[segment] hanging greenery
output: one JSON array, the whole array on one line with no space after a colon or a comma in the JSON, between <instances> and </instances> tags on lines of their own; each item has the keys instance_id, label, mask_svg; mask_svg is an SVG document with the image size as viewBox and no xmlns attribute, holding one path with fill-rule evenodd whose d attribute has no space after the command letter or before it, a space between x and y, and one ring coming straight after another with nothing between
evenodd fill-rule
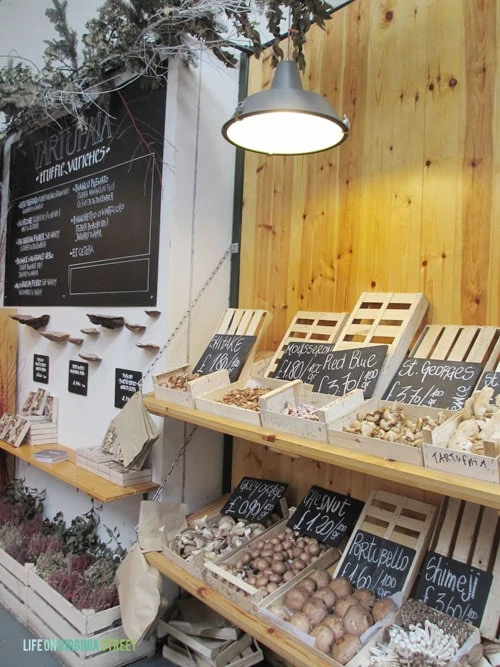
<instances>
[{"instance_id":1,"label":"hanging greenery","mask_svg":"<svg viewBox=\"0 0 500 667\"><path fill-rule=\"evenodd\" d=\"M6 119L3 138L12 131L34 127L63 113L70 113L83 122L82 111L92 104L101 103L103 94L123 86L138 77L149 87L160 87L166 82L166 60L173 56L180 58L183 63L194 64L201 44L208 49L227 67L235 67L238 61L236 51L246 51L259 57L263 48L261 36L256 23L264 14L268 29L273 36L273 66L284 57L280 45L284 21L289 24L293 57L303 71L305 67L303 48L308 30L315 23L323 27L333 8L323 0L106 0L97 12L97 17L88 21L80 45L75 31L67 24L67 0L52 0L53 6L46 10L46 15L58 34L55 39L45 40L44 65L39 70L21 57L7 57L6 65L0 69L0 110Z\"/></svg>"}]
</instances>

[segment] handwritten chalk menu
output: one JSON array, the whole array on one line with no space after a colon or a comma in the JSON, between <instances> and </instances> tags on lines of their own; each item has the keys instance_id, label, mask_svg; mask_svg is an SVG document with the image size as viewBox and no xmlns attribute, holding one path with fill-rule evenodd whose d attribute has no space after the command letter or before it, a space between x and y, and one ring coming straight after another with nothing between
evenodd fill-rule
<instances>
[{"instance_id":1,"label":"handwritten chalk menu","mask_svg":"<svg viewBox=\"0 0 500 667\"><path fill-rule=\"evenodd\" d=\"M63 306L150 306L156 302L164 115L166 90L144 92L137 81L122 91L124 104L116 93L109 93L109 111L92 109L85 126L77 125L73 118L63 118L24 137L13 146L6 254L6 276L4 302L6 306L46 305Z\"/></svg>"},{"instance_id":2,"label":"handwritten chalk menu","mask_svg":"<svg viewBox=\"0 0 500 667\"><path fill-rule=\"evenodd\" d=\"M336 576L346 576L356 588L368 588L374 591L378 597L385 597L402 590L416 555L416 551L410 548L364 531L358 530L353 537L342 564Z\"/></svg>"},{"instance_id":3,"label":"handwritten chalk menu","mask_svg":"<svg viewBox=\"0 0 500 667\"><path fill-rule=\"evenodd\" d=\"M476 568L433 552L429 552L424 562L421 575L418 582L415 597L430 606L453 617L477 627L480 626L492 581L492 575Z\"/></svg>"},{"instance_id":4,"label":"handwritten chalk menu","mask_svg":"<svg viewBox=\"0 0 500 667\"><path fill-rule=\"evenodd\" d=\"M68 392L84 396L87 396L88 388L88 363L79 361L69 360L68 385Z\"/></svg>"},{"instance_id":5,"label":"handwritten chalk menu","mask_svg":"<svg viewBox=\"0 0 500 667\"><path fill-rule=\"evenodd\" d=\"M138 371L116 368L115 371L115 390L114 407L121 409L138 390L139 388L138 384L142 379L142 373Z\"/></svg>"},{"instance_id":6,"label":"handwritten chalk menu","mask_svg":"<svg viewBox=\"0 0 500 667\"><path fill-rule=\"evenodd\" d=\"M231 383L237 380L247 357L252 347L256 340L255 336L227 334L216 334L212 339L196 365L193 369L193 373L198 373L204 375L220 370L227 369Z\"/></svg>"},{"instance_id":7,"label":"handwritten chalk menu","mask_svg":"<svg viewBox=\"0 0 500 667\"><path fill-rule=\"evenodd\" d=\"M48 384L49 378L49 357L45 355L33 354L33 381L39 383Z\"/></svg>"},{"instance_id":8,"label":"handwritten chalk menu","mask_svg":"<svg viewBox=\"0 0 500 667\"><path fill-rule=\"evenodd\" d=\"M384 362L388 347L386 344L378 346L370 346L337 351L327 355L324 365L316 377L313 384L313 391L321 393L342 396L356 389L363 389L365 399L372 396Z\"/></svg>"},{"instance_id":9,"label":"handwritten chalk menu","mask_svg":"<svg viewBox=\"0 0 500 667\"><path fill-rule=\"evenodd\" d=\"M483 373L476 387L477 391L485 387L489 387L493 388L493 392L492 401L500 394L500 371L490 371Z\"/></svg>"},{"instance_id":10,"label":"handwritten chalk menu","mask_svg":"<svg viewBox=\"0 0 500 667\"><path fill-rule=\"evenodd\" d=\"M287 526L298 531L302 535L310 536L330 546L337 546L358 517L365 503L350 497L317 486L313 486L303 499L289 520Z\"/></svg>"},{"instance_id":11,"label":"handwritten chalk menu","mask_svg":"<svg viewBox=\"0 0 500 667\"><path fill-rule=\"evenodd\" d=\"M459 362L408 358L402 362L385 394L383 399L397 402L453 410L458 410L462 409L466 399L470 396L482 371L482 367L480 363Z\"/></svg>"},{"instance_id":12,"label":"handwritten chalk menu","mask_svg":"<svg viewBox=\"0 0 500 667\"><path fill-rule=\"evenodd\" d=\"M263 479L244 477L239 483L221 510L221 514L232 516L239 519L244 519L253 522L262 522L277 510L279 503L285 492L288 484Z\"/></svg>"},{"instance_id":13,"label":"handwritten chalk menu","mask_svg":"<svg viewBox=\"0 0 500 667\"><path fill-rule=\"evenodd\" d=\"M313 384L317 376L325 364L328 356L333 353L334 344L327 344L312 342L291 341L287 345L273 375L274 378L292 381L299 379L306 383Z\"/></svg>"}]
</instances>

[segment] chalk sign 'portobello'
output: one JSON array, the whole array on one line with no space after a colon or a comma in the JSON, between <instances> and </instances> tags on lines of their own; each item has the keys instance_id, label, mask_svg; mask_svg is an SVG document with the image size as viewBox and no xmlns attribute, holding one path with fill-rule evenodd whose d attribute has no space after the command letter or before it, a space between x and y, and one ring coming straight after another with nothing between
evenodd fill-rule
<instances>
[{"instance_id":1,"label":"chalk sign 'portobello'","mask_svg":"<svg viewBox=\"0 0 500 667\"><path fill-rule=\"evenodd\" d=\"M301 535L313 537L319 541L330 546L337 546L358 517L363 507L364 503L351 497L328 490L314 485L307 493L289 520L287 526L298 531Z\"/></svg>"},{"instance_id":2,"label":"chalk sign 'portobello'","mask_svg":"<svg viewBox=\"0 0 500 667\"><path fill-rule=\"evenodd\" d=\"M402 590L416 555L416 550L358 529L350 544L349 549L337 574L338 577L343 576L347 577L356 588L368 588L374 591L378 597L385 597Z\"/></svg>"},{"instance_id":3,"label":"chalk sign 'portobello'","mask_svg":"<svg viewBox=\"0 0 500 667\"><path fill-rule=\"evenodd\" d=\"M366 398L372 397L388 348L388 345L372 346L335 351L334 344L294 341L288 344L273 374L274 378L293 381L299 379L306 383L312 384L315 392L342 396L356 389L362 389Z\"/></svg>"},{"instance_id":4,"label":"chalk sign 'portobello'","mask_svg":"<svg viewBox=\"0 0 500 667\"><path fill-rule=\"evenodd\" d=\"M479 381L476 389L479 390L485 387L491 387L493 390L492 402L500 393L500 371L488 371L484 372Z\"/></svg>"},{"instance_id":5,"label":"chalk sign 'portobello'","mask_svg":"<svg viewBox=\"0 0 500 667\"><path fill-rule=\"evenodd\" d=\"M205 375L220 370L227 370L231 382L236 381L252 347L256 340L256 336L229 334L215 334L192 371L201 375Z\"/></svg>"},{"instance_id":6,"label":"chalk sign 'portobello'","mask_svg":"<svg viewBox=\"0 0 500 667\"><path fill-rule=\"evenodd\" d=\"M413 358L409 358L403 361L384 395L384 399L397 402L453 410L459 410L463 408L465 401L472 393L482 370L482 364L473 362L458 362Z\"/></svg>"},{"instance_id":7,"label":"chalk sign 'portobello'","mask_svg":"<svg viewBox=\"0 0 500 667\"><path fill-rule=\"evenodd\" d=\"M445 557L435 552L428 552L422 568L422 572L418 582L415 597L430 606L455 618L480 628L482 618L492 582L492 574L450 558Z\"/></svg>"},{"instance_id":8,"label":"chalk sign 'portobello'","mask_svg":"<svg viewBox=\"0 0 500 667\"><path fill-rule=\"evenodd\" d=\"M272 514L277 511L279 504L289 484L258 478L244 477L239 483L221 510L221 514L230 516L240 519L245 519L251 522L262 522Z\"/></svg>"}]
</instances>

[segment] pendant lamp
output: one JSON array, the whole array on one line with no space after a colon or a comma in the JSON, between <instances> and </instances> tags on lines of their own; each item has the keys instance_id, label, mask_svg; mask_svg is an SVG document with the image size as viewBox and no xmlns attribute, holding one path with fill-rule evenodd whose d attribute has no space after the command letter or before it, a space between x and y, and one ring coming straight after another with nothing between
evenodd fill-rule
<instances>
[{"instance_id":1,"label":"pendant lamp","mask_svg":"<svg viewBox=\"0 0 500 667\"><path fill-rule=\"evenodd\" d=\"M318 94L303 90L297 65L294 61L287 59L279 63L270 89L251 95L239 103L233 115L222 127L222 135L231 143L246 150L274 155L297 155L324 151L342 143L348 136L350 126L347 116L341 119L325 98Z\"/></svg>"}]
</instances>

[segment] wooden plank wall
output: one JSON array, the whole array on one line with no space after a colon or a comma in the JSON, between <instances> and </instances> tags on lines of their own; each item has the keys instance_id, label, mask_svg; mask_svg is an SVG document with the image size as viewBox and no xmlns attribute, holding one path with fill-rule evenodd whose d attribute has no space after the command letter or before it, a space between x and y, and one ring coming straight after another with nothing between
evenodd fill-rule
<instances>
[{"instance_id":1,"label":"wooden plank wall","mask_svg":"<svg viewBox=\"0 0 500 667\"><path fill-rule=\"evenodd\" d=\"M355 0L329 20L326 30L313 29L306 45L307 68L303 80L304 88L324 94L340 114L347 113L352 125L351 136L342 146L316 155L297 157L268 157L246 152L241 250L240 307L269 309L274 315L262 348L274 351L297 310L350 311L362 291L424 292L431 303L428 322L500 325L500 0ZM253 463L254 472L294 478L294 461L275 462L274 456L261 458L254 447L242 443L235 449L233 479ZM371 480L339 478L335 471L316 470L302 460L298 477L316 481L319 472L327 483L359 487L357 495L366 496ZM273 75L268 56L250 63L250 93L269 87Z\"/></svg>"},{"instance_id":2,"label":"wooden plank wall","mask_svg":"<svg viewBox=\"0 0 500 667\"><path fill-rule=\"evenodd\" d=\"M16 313L15 309L0 308L0 415L6 412L16 412L17 362L17 344L18 324L10 316ZM8 481L13 478L15 465L14 458L1 451L0 454L0 493Z\"/></svg>"}]
</instances>

